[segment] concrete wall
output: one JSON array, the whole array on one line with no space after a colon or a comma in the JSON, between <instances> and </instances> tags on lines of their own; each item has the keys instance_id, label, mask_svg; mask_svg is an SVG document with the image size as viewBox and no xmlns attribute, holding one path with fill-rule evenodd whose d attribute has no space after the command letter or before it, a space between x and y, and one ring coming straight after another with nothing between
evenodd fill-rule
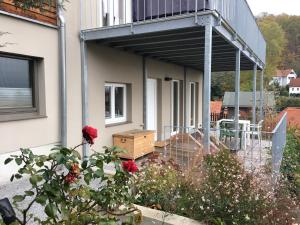
<instances>
[{"instance_id":1,"label":"concrete wall","mask_svg":"<svg viewBox=\"0 0 300 225\"><path fill-rule=\"evenodd\" d=\"M95 44L88 43L89 102L89 124L99 129L99 137L94 148L100 150L103 145L112 145L112 133L135 129L141 129L143 124L143 96L142 57ZM0 15L0 31L5 31L10 33L2 38L0 43L7 42L15 43L0 49L1 52L15 53L44 58L44 65L46 113L47 117L35 119L5 122L0 122L0 132L2 141L0 145L0 153L13 152L22 147L50 146L50 144L60 142L60 107L58 33L56 29L4 15ZM67 136L68 146L74 146L81 142L82 116L81 76L80 41L79 35L80 31L80 5L78 0L65 4L65 13L67 36L67 108L68 112L67 121ZM131 120L126 124L115 126L105 126L104 86L105 82L118 82L131 84L132 91L131 108ZM160 121L158 129L162 138L164 126L171 126L171 82L163 80L166 76L184 82L183 67L148 59L147 64L149 78L157 78L161 86L160 94L161 106L158 110ZM197 99L199 107L197 111L197 124L201 124L202 112L202 72L187 69L187 82L192 81L196 82L198 87L198 95ZM183 115L183 105L182 101L181 115ZM181 125L183 125L183 116L181 116Z\"/></svg>"},{"instance_id":2,"label":"concrete wall","mask_svg":"<svg viewBox=\"0 0 300 225\"><path fill-rule=\"evenodd\" d=\"M82 139L82 133L81 135L82 125L82 113L81 80L81 69L80 46L80 40L79 36L80 32L80 1L70 1L65 3L65 7L66 9L64 13L66 22L66 36L67 42L66 47L67 53L66 58L67 66L66 71L67 69L67 138L68 146L74 146L80 143Z\"/></svg>"},{"instance_id":3,"label":"concrete wall","mask_svg":"<svg viewBox=\"0 0 300 225\"><path fill-rule=\"evenodd\" d=\"M1 31L10 33L0 37L0 43L4 43L7 42L12 43L0 48L0 52L18 54L43 58L43 71L37 75L44 76L46 111L46 117L44 118L31 119L5 122L0 122L0 133L1 137L0 150L0 154L16 151L21 147L25 148L30 147L35 147L49 144L59 142L60 138L59 129L59 86L58 63L58 34L57 29L41 25L4 15L0 15L0 31Z\"/></svg>"},{"instance_id":4,"label":"concrete wall","mask_svg":"<svg viewBox=\"0 0 300 225\"><path fill-rule=\"evenodd\" d=\"M90 124L98 129L100 136L93 149L99 149L105 145L112 146L112 134L133 129L142 129L143 121L143 78L142 57L137 55L132 54L99 45L92 43L88 43L88 60L89 82L89 102ZM159 80L162 89L157 92L161 93L158 97L158 119L159 117L158 126L159 138L163 136L164 126L170 126L171 122L171 81L165 81L164 78L169 77L183 82L184 78L184 71L183 67L150 59L146 59L146 64L148 72L148 77ZM132 89L131 100L131 107L129 110L131 120L127 123L120 125L105 125L104 86L105 82L116 82L130 84ZM187 70L187 82L192 81L197 83L199 87L198 100L199 109L197 111L198 124L202 122L202 73L189 69ZM183 104L181 110L181 115L183 112ZM180 124L183 125L183 119Z\"/></svg>"}]
</instances>

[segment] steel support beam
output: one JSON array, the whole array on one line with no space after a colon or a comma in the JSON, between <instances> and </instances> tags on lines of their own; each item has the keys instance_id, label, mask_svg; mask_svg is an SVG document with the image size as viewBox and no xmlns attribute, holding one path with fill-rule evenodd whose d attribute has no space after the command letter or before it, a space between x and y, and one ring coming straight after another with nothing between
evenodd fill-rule
<instances>
[{"instance_id":1,"label":"steel support beam","mask_svg":"<svg viewBox=\"0 0 300 225\"><path fill-rule=\"evenodd\" d=\"M256 95L256 85L257 69L257 64L254 64L253 73L253 95L252 100L253 98L252 113L252 123L255 124L256 124L256 106L257 108L256 103L257 102Z\"/></svg>"},{"instance_id":2,"label":"steel support beam","mask_svg":"<svg viewBox=\"0 0 300 225\"><path fill-rule=\"evenodd\" d=\"M147 130L147 77L148 79L147 70L146 58L144 55L142 59L143 75L143 126L144 130Z\"/></svg>"},{"instance_id":3,"label":"steel support beam","mask_svg":"<svg viewBox=\"0 0 300 225\"><path fill-rule=\"evenodd\" d=\"M184 122L184 127L187 127L188 126L187 119L187 110L188 106L187 101L187 89L188 91L187 86L187 69L185 65L184 68L184 82L183 87L184 85L183 89L184 93L184 119L183 124Z\"/></svg>"},{"instance_id":4,"label":"steel support beam","mask_svg":"<svg viewBox=\"0 0 300 225\"><path fill-rule=\"evenodd\" d=\"M203 116L202 120L204 136L203 141L204 149L205 153L210 153L210 111L211 89L211 75L212 53L212 25L206 25L205 28L205 44L204 65L204 86L203 91L204 89L203 98Z\"/></svg>"},{"instance_id":5,"label":"steel support beam","mask_svg":"<svg viewBox=\"0 0 300 225\"><path fill-rule=\"evenodd\" d=\"M236 65L235 84L235 114L234 118L235 130L235 150L239 150L239 113L240 95L240 68L241 52L238 48L236 51Z\"/></svg>"},{"instance_id":6,"label":"steel support beam","mask_svg":"<svg viewBox=\"0 0 300 225\"><path fill-rule=\"evenodd\" d=\"M81 78L82 106L82 127L88 125L88 76L87 63L87 59L86 42L81 38L80 46L81 56ZM83 146L82 153L83 159L86 160L89 156L89 148L88 144L84 144Z\"/></svg>"},{"instance_id":7,"label":"steel support beam","mask_svg":"<svg viewBox=\"0 0 300 225\"><path fill-rule=\"evenodd\" d=\"M264 118L264 70L261 71L260 82L260 107L259 105L260 109L260 120L263 120Z\"/></svg>"}]
</instances>

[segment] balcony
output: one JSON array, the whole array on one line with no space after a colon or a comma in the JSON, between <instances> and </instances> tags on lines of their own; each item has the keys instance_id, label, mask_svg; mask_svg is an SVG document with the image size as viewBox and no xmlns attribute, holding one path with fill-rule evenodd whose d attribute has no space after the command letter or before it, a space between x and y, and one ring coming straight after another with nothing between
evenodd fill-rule
<instances>
[{"instance_id":1,"label":"balcony","mask_svg":"<svg viewBox=\"0 0 300 225\"><path fill-rule=\"evenodd\" d=\"M205 21L210 15L213 16L214 31L216 32L215 36L221 35L225 35L228 42L237 42L247 57L259 62L262 67L265 63L265 57L266 43L259 29L255 19L246 1L247 0L149 0L87 0L82 2L81 8L82 16L81 14L82 30L86 35L87 40L92 40L105 38L112 38L151 33L158 31L168 31L163 37L171 37L178 40L181 40L175 36L173 31L178 31L178 29L186 29L181 32L182 36L197 35L194 31L197 27L205 25ZM141 38L131 41L138 44L137 41L141 41ZM184 39L182 40L190 42L196 39ZM183 34L184 31L189 33Z\"/></svg>"}]
</instances>

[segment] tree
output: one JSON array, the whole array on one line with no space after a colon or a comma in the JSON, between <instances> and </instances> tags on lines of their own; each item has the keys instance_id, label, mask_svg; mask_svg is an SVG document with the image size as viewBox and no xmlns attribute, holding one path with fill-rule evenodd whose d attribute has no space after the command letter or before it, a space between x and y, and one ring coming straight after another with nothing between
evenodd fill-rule
<instances>
[{"instance_id":1,"label":"tree","mask_svg":"<svg viewBox=\"0 0 300 225\"><path fill-rule=\"evenodd\" d=\"M266 63L265 74L269 77L270 77L275 74L275 72L278 67L281 63L284 50L285 47L287 43L287 40L284 32L280 25L275 21L273 17L264 17L258 20L258 22L265 39L267 43L267 48Z\"/></svg>"}]
</instances>

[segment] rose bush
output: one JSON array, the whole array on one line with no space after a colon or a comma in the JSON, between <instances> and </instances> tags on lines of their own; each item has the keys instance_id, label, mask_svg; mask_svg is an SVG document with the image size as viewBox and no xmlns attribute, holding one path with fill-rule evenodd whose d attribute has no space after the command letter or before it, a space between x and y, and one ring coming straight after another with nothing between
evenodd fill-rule
<instances>
[{"instance_id":1,"label":"rose bush","mask_svg":"<svg viewBox=\"0 0 300 225\"><path fill-rule=\"evenodd\" d=\"M82 129L84 142L74 148L67 148L59 146L52 149L51 154L47 155L35 155L30 149L21 149L21 155L13 155L5 161L5 165L14 161L19 167L18 172L12 175L11 180L24 178L28 178L31 184L31 188L13 197L15 207L22 216L17 219L17 224L31 224L33 220L40 224L82 225L85 224L116 224L120 216L129 215L126 224L133 224L133 215L139 215L138 211L132 206L133 198L130 190L134 179L133 173L137 171L136 165L132 162L128 162L121 164L118 154L121 150L115 147L110 148L104 147L104 153L95 152L90 156L88 160L81 161L80 154L75 150L79 147L85 144L93 144L97 134L97 130L89 126L87 126ZM33 204L39 204L43 209L48 218L44 219L36 217L32 211L30 210ZM113 164L115 168L115 175L105 175L104 166L107 164ZM30 203L23 209L20 205L26 199Z\"/></svg>"}]
</instances>

